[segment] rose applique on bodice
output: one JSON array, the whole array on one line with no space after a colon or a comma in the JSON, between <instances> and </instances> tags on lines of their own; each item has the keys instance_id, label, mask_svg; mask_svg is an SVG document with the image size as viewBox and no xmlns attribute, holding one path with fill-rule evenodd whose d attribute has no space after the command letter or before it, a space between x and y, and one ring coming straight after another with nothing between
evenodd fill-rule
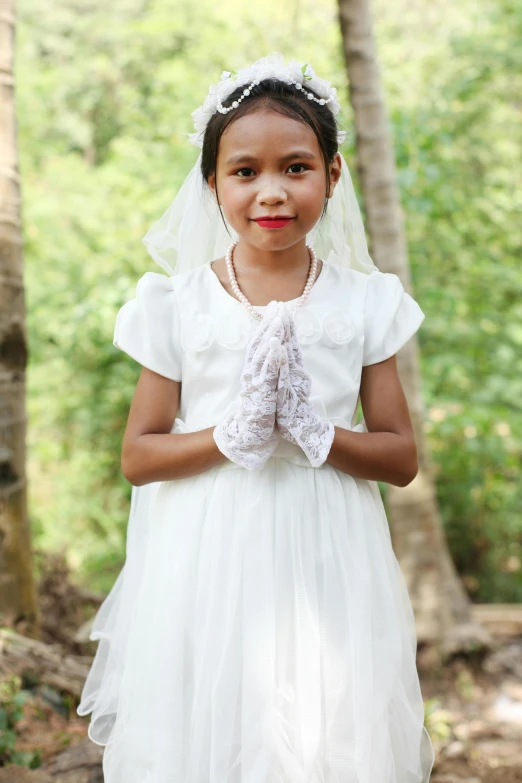
<instances>
[{"instance_id":1,"label":"rose applique on bodice","mask_svg":"<svg viewBox=\"0 0 522 783\"><path fill-rule=\"evenodd\" d=\"M207 350L215 343L228 350L241 350L246 348L257 323L245 312L233 311L219 318L203 313L194 313L186 317L182 322L180 339L184 352L199 352ZM351 341L355 335L355 325L350 315L338 309L331 311L325 315L318 314L310 307L297 308L294 314L297 334L301 346L312 345L322 340L329 347L345 345Z\"/></svg>"}]
</instances>

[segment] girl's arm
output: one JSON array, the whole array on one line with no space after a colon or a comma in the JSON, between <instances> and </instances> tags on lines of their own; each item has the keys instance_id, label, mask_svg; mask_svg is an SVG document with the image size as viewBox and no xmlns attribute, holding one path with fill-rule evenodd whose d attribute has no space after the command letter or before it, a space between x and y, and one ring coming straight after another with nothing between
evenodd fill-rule
<instances>
[{"instance_id":1,"label":"girl's arm","mask_svg":"<svg viewBox=\"0 0 522 783\"><path fill-rule=\"evenodd\" d=\"M213 434L214 427L192 433L174 434L170 432L178 410L181 384L143 367L132 401L122 445L121 468L123 474L132 485L139 486L149 483L187 477L203 472L226 460L215 444Z\"/></svg>"},{"instance_id":2,"label":"girl's arm","mask_svg":"<svg viewBox=\"0 0 522 783\"><path fill-rule=\"evenodd\" d=\"M360 390L361 403L368 432L355 432L337 427L327 462L336 468L355 477L385 482L402 487L407 486L418 473L417 451L412 424L404 392L398 375L395 355L383 361L363 367Z\"/></svg>"}]
</instances>

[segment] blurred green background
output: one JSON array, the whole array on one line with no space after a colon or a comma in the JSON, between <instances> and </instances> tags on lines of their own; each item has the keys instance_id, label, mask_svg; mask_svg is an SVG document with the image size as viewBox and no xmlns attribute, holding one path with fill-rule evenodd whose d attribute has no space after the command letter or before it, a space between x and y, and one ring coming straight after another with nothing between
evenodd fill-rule
<instances>
[{"instance_id":1,"label":"blurred green background","mask_svg":"<svg viewBox=\"0 0 522 783\"><path fill-rule=\"evenodd\" d=\"M224 69L239 68L274 50L312 64L318 74L333 81L342 101L341 125L350 133L343 152L355 176L353 135L336 4L330 0L248 3L236 1L145 0L18 0L16 92L22 186L29 346L28 391L29 500L34 547L49 550L65 549L79 583L108 592L122 566L131 487L120 473L120 448L130 401L141 368L111 345L117 309L134 295L136 282L145 271L160 271L142 246L141 237L168 206L199 152L186 139L192 128L191 114ZM437 470L437 489L449 545L473 601L522 602L522 271L521 267L522 155L522 4L509 0L373 0L374 23L386 99L395 146L402 203L405 212L414 295L427 316L419 334L426 409L426 427Z\"/></svg>"}]
</instances>

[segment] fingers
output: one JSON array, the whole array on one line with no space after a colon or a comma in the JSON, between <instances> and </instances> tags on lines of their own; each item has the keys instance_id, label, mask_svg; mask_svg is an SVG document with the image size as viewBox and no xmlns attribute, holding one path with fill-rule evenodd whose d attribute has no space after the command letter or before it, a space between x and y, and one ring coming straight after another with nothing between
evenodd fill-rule
<instances>
[{"instance_id":1,"label":"fingers","mask_svg":"<svg viewBox=\"0 0 522 783\"><path fill-rule=\"evenodd\" d=\"M286 307L284 307L284 315L282 315L282 319L284 328L284 336L283 340L284 344L290 346L291 342L291 326L293 319ZM288 358L291 360L291 357Z\"/></svg>"},{"instance_id":2,"label":"fingers","mask_svg":"<svg viewBox=\"0 0 522 783\"><path fill-rule=\"evenodd\" d=\"M253 381L256 386L267 384L275 387L283 357L286 355L286 350L283 346L281 340L276 336L272 336L269 340L268 345L268 349L264 357L260 368L253 378Z\"/></svg>"},{"instance_id":3,"label":"fingers","mask_svg":"<svg viewBox=\"0 0 522 783\"><path fill-rule=\"evenodd\" d=\"M291 381L299 391L299 396L303 397L309 396L311 385L311 380L305 368L300 345L293 316L289 318L287 347L289 358Z\"/></svg>"},{"instance_id":4,"label":"fingers","mask_svg":"<svg viewBox=\"0 0 522 783\"><path fill-rule=\"evenodd\" d=\"M290 359L290 368L292 384L301 400L308 399L311 392L311 378L305 367L294 320L291 318L290 329L290 338L288 346L288 351Z\"/></svg>"},{"instance_id":5,"label":"fingers","mask_svg":"<svg viewBox=\"0 0 522 783\"><path fill-rule=\"evenodd\" d=\"M259 341L256 346L252 342L250 355L247 358L247 362L251 363L253 372L259 369L260 363L264 362L268 348L269 342L272 337L276 337L282 344L284 342L285 330L285 325L288 318L288 314L283 304L274 302L269 305L271 309L271 318L265 321L263 327L263 331L259 330Z\"/></svg>"},{"instance_id":6,"label":"fingers","mask_svg":"<svg viewBox=\"0 0 522 783\"><path fill-rule=\"evenodd\" d=\"M274 327L278 327L278 322L274 323L274 320L281 315L280 304L274 300L267 305L263 318L253 333L248 344L245 357L245 363L251 361L257 349L265 340L265 336L274 334Z\"/></svg>"},{"instance_id":7,"label":"fingers","mask_svg":"<svg viewBox=\"0 0 522 783\"><path fill-rule=\"evenodd\" d=\"M271 301L267 307L263 319L252 336L246 352L245 361L245 371L252 376L259 375L266 369L270 341L272 337L276 337L287 350L287 364L290 373L294 368L302 372L303 366L303 361L300 347L296 332L293 316L289 312L284 302Z\"/></svg>"},{"instance_id":8,"label":"fingers","mask_svg":"<svg viewBox=\"0 0 522 783\"><path fill-rule=\"evenodd\" d=\"M289 330L290 334L289 341L294 359L298 364L303 365L303 361L301 349L295 325L295 321L293 317L290 319Z\"/></svg>"},{"instance_id":9,"label":"fingers","mask_svg":"<svg viewBox=\"0 0 522 783\"><path fill-rule=\"evenodd\" d=\"M286 345L282 343L281 348L281 353L279 371L277 386L279 391L285 388L289 384L290 380L290 365L288 351Z\"/></svg>"},{"instance_id":10,"label":"fingers","mask_svg":"<svg viewBox=\"0 0 522 783\"><path fill-rule=\"evenodd\" d=\"M283 326L279 315L276 315L268 325L257 346L253 346L252 354L250 358L250 363L252 366L254 372L264 362L268 351L270 347L270 341L274 338L282 342L283 330Z\"/></svg>"},{"instance_id":11,"label":"fingers","mask_svg":"<svg viewBox=\"0 0 522 783\"><path fill-rule=\"evenodd\" d=\"M287 346L282 345L283 353L277 384L277 413L278 423L284 428L284 422L293 416L298 402L297 396L292 385L290 364L289 359L289 354Z\"/></svg>"},{"instance_id":12,"label":"fingers","mask_svg":"<svg viewBox=\"0 0 522 783\"><path fill-rule=\"evenodd\" d=\"M245 359L246 363L252 358L254 352L259 345L272 322L274 317L277 313L277 302L274 301L269 303L262 319L252 334L246 351Z\"/></svg>"}]
</instances>

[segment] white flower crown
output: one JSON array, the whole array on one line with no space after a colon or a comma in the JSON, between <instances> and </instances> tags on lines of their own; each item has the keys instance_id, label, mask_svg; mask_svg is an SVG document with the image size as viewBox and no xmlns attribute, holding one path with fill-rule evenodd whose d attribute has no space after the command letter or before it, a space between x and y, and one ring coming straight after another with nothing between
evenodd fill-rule
<instances>
[{"instance_id":1,"label":"white flower crown","mask_svg":"<svg viewBox=\"0 0 522 783\"><path fill-rule=\"evenodd\" d=\"M259 59L251 65L236 72L224 71L218 84L210 86L208 94L202 106L192 112L196 132L188 135L190 142L201 148L206 128L210 119L216 112L227 113L238 106L240 102L250 95L251 88L265 78L276 78L306 93L308 98L328 107L336 116L341 108L337 98L337 91L329 82L316 76L313 68L307 63L300 63L293 58L286 66L282 54L275 52L267 56ZM229 107L224 107L223 103L238 87L245 85L242 95ZM345 131L338 131L338 142L342 143L346 136Z\"/></svg>"}]
</instances>

